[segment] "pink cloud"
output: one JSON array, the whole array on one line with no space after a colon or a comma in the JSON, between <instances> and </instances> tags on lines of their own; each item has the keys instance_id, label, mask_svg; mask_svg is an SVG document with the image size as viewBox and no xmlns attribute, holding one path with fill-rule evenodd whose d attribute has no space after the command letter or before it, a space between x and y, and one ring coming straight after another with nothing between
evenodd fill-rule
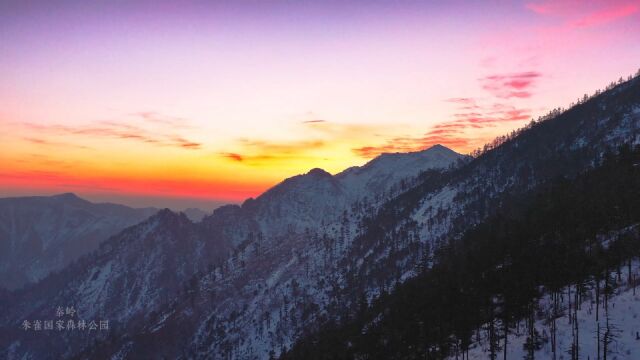
<instances>
[{"instance_id":1,"label":"pink cloud","mask_svg":"<svg viewBox=\"0 0 640 360\"><path fill-rule=\"evenodd\" d=\"M416 138L395 138L388 141L387 143L376 146L368 146L352 149L353 152L359 156L366 158L372 158L384 153L407 152L421 151L438 144L453 148L466 148L470 144L469 139L452 137L453 136L441 135L425 135L427 136Z\"/></svg>"},{"instance_id":2,"label":"pink cloud","mask_svg":"<svg viewBox=\"0 0 640 360\"><path fill-rule=\"evenodd\" d=\"M562 18L566 21L565 26L569 28L583 28L601 25L631 16L640 10L639 4L635 1L586 1L564 0L562 1L552 1L537 3L527 3L525 7L539 15L550 16L556 16Z\"/></svg>"},{"instance_id":3,"label":"pink cloud","mask_svg":"<svg viewBox=\"0 0 640 360\"><path fill-rule=\"evenodd\" d=\"M536 13L541 14L548 14L552 12L552 7L549 3L541 4L531 3L529 3L525 5L526 8Z\"/></svg>"},{"instance_id":4,"label":"pink cloud","mask_svg":"<svg viewBox=\"0 0 640 360\"><path fill-rule=\"evenodd\" d=\"M506 99L511 98L527 98L532 95L529 90L537 79L541 77L540 72L530 71L507 74L499 74L491 75L481 79L484 89L488 91L493 95L497 97Z\"/></svg>"},{"instance_id":5,"label":"pink cloud","mask_svg":"<svg viewBox=\"0 0 640 360\"><path fill-rule=\"evenodd\" d=\"M627 4L629 5L616 6L597 11L583 17L572 23L573 27L590 27L604 24L623 18L630 16L638 12L638 6L634 4Z\"/></svg>"},{"instance_id":6,"label":"pink cloud","mask_svg":"<svg viewBox=\"0 0 640 360\"><path fill-rule=\"evenodd\" d=\"M490 139L481 136L467 131L495 127L497 124L524 121L531 118L531 110L526 108L520 109L501 103L496 103L489 106L478 105L476 99L464 98L446 99L446 101L458 104L463 108L472 103L480 112L457 113L456 120L441 123L434 126L422 136L412 137L399 137L391 139L379 145L362 147L351 149L355 154L367 158L371 158L383 153L420 151L434 145L439 144L464 151L480 146Z\"/></svg>"},{"instance_id":7,"label":"pink cloud","mask_svg":"<svg viewBox=\"0 0 640 360\"><path fill-rule=\"evenodd\" d=\"M395 138L376 146L369 146L352 149L357 154L364 157L372 157L384 152L396 152L419 151L436 144L440 144L468 151L473 146L480 146L489 140L486 136L470 130L493 128L500 124L526 121L532 118L532 111L528 108L519 108L501 101L487 104L487 99L467 97L454 97L445 99L446 102L454 104L457 111L453 114L454 119L437 124L421 136ZM542 75L536 71L520 71L522 72L494 74L479 79L483 89L495 98L501 99L520 98L529 98L532 94L530 90Z\"/></svg>"}]
</instances>

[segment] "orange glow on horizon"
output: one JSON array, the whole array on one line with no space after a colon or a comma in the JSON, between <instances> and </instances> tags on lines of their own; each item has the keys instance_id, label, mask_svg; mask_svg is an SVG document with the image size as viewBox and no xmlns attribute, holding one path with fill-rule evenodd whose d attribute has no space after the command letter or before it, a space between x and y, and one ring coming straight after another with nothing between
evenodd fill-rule
<instances>
[{"instance_id":1,"label":"orange glow on horizon","mask_svg":"<svg viewBox=\"0 0 640 360\"><path fill-rule=\"evenodd\" d=\"M420 151L438 143L465 154L502 135L557 107L564 107L579 97L637 70L640 48L636 34L640 32L640 3L636 0L593 0L575 7L575 1L533 1L498 4L478 2L403 2L364 4L343 2L285 2L276 6L247 2L204 2L196 6L167 7L150 4L123 6L116 1L97 6L79 6L63 1L52 14L45 2L0 2L2 30L0 81L0 196L69 192L100 195L101 200L125 194L168 199L179 206L181 198L236 202L258 195L284 179L318 167L332 173L363 164L382 153Z\"/></svg>"},{"instance_id":2,"label":"orange glow on horizon","mask_svg":"<svg viewBox=\"0 0 640 360\"><path fill-rule=\"evenodd\" d=\"M215 201L240 202L250 197L254 197L275 184L271 183L261 183L257 182L249 183L210 181L157 179L110 178L83 176L76 176L69 174L60 174L34 171L30 173L5 173L1 174L0 184L3 188L24 191L32 190L47 191L52 193L75 192L80 192L88 194L117 194L141 196L149 196L175 198L190 198Z\"/></svg>"}]
</instances>

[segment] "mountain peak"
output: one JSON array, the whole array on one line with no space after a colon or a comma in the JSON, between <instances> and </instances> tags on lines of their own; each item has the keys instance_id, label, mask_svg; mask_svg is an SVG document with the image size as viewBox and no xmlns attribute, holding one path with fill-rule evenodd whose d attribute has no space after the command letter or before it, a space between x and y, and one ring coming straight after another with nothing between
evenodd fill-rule
<instances>
[{"instance_id":1,"label":"mountain peak","mask_svg":"<svg viewBox=\"0 0 640 360\"><path fill-rule=\"evenodd\" d=\"M318 168L314 168L304 174L298 175L286 179L263 194L258 198L260 198L269 193L279 193L285 191L289 191L294 188L301 188L309 189L308 187L312 184L321 183L325 183L327 180L332 181L334 176L322 169Z\"/></svg>"},{"instance_id":2,"label":"mountain peak","mask_svg":"<svg viewBox=\"0 0 640 360\"><path fill-rule=\"evenodd\" d=\"M466 157L441 144L436 144L424 150L409 152L383 153L371 160L363 166L350 168L337 175L339 177L347 176L347 174L356 174L368 171L382 171L386 173L392 173L398 171L405 173L417 168L424 170L431 168L445 168L458 159Z\"/></svg>"},{"instance_id":3,"label":"mountain peak","mask_svg":"<svg viewBox=\"0 0 640 360\"><path fill-rule=\"evenodd\" d=\"M77 194L70 192L66 192L68 193L63 193L55 195L52 196L52 198L68 200L71 200L82 199L76 195Z\"/></svg>"},{"instance_id":4,"label":"mountain peak","mask_svg":"<svg viewBox=\"0 0 640 360\"><path fill-rule=\"evenodd\" d=\"M90 203L89 201L82 198L78 196L74 193L69 192L67 193L63 193L51 196L50 199L52 199L55 201L59 201L65 203L82 204L86 203Z\"/></svg>"},{"instance_id":5,"label":"mountain peak","mask_svg":"<svg viewBox=\"0 0 640 360\"><path fill-rule=\"evenodd\" d=\"M156 213L157 218L158 217L173 217L178 215L178 214L167 208L164 208L160 210Z\"/></svg>"},{"instance_id":6,"label":"mountain peak","mask_svg":"<svg viewBox=\"0 0 640 360\"><path fill-rule=\"evenodd\" d=\"M324 170L320 168L312 168L307 174L307 175L314 176L332 176L331 174Z\"/></svg>"},{"instance_id":7,"label":"mountain peak","mask_svg":"<svg viewBox=\"0 0 640 360\"><path fill-rule=\"evenodd\" d=\"M367 193L376 193L385 191L402 180L411 179L417 176L424 171L432 169L446 169L464 156L440 144L436 144L424 150L412 152L383 153L362 166L349 168L335 176L350 192L362 194Z\"/></svg>"},{"instance_id":8,"label":"mountain peak","mask_svg":"<svg viewBox=\"0 0 640 360\"><path fill-rule=\"evenodd\" d=\"M192 224L191 220L189 220L185 214L181 212L175 212L167 208L165 208L160 210L154 215L149 218L148 221L154 222L163 226L176 227L180 227L184 226L188 224Z\"/></svg>"},{"instance_id":9,"label":"mountain peak","mask_svg":"<svg viewBox=\"0 0 640 360\"><path fill-rule=\"evenodd\" d=\"M166 208L159 210L156 214L151 217L151 219L156 219L163 222L170 221L172 221L181 217L181 215L167 208Z\"/></svg>"},{"instance_id":10,"label":"mountain peak","mask_svg":"<svg viewBox=\"0 0 640 360\"><path fill-rule=\"evenodd\" d=\"M424 150L424 151L437 150L445 150L453 152L453 150L441 144L436 144L432 146Z\"/></svg>"},{"instance_id":11,"label":"mountain peak","mask_svg":"<svg viewBox=\"0 0 640 360\"><path fill-rule=\"evenodd\" d=\"M423 151L428 152L437 152L445 154L449 154L453 155L457 157L461 157L465 156L457 152L450 148L440 144L436 144L429 148Z\"/></svg>"},{"instance_id":12,"label":"mountain peak","mask_svg":"<svg viewBox=\"0 0 640 360\"><path fill-rule=\"evenodd\" d=\"M441 144L437 144L421 150L405 152L386 152L382 153L371 160L370 162L373 162L380 158L397 157L403 157L415 155L428 154L436 153L439 154L449 154L457 156L461 156L462 155L449 148Z\"/></svg>"},{"instance_id":13,"label":"mountain peak","mask_svg":"<svg viewBox=\"0 0 640 360\"><path fill-rule=\"evenodd\" d=\"M450 155L456 157L460 157L461 155L453 150L441 144L437 144L422 150L405 153L395 153L394 155L410 155L414 154L423 155L437 154L446 155Z\"/></svg>"}]
</instances>

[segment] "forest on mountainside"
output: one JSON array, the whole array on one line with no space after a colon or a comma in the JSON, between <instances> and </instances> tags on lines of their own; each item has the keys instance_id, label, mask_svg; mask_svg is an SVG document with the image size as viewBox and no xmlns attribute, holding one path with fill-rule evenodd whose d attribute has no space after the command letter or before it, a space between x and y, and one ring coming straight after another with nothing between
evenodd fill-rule
<instances>
[{"instance_id":1,"label":"forest on mountainside","mask_svg":"<svg viewBox=\"0 0 640 360\"><path fill-rule=\"evenodd\" d=\"M523 194L504 196L496 213L466 232L459 238L453 238L435 253L432 267L426 267L420 275L401 284L389 294L384 293L370 305L363 299L358 309L338 322L329 320L317 333L305 337L282 355L281 359L440 359L449 356L465 356L474 340L484 332L489 340L489 358L496 359L505 346L507 335L523 321L527 324L527 357L531 359L543 340L533 325L539 313L537 300L548 294L554 300L568 295L570 303L579 304L586 291L595 291L597 303L606 305L609 297L625 276L628 284L638 285L631 271L631 260L640 256L640 147L623 146L615 153L606 154L599 165L572 178L560 177L550 180ZM601 334L591 334L606 360L613 334L607 322ZM565 311L576 311L577 305L567 310L558 308L549 315L550 337L553 342L555 319ZM578 358L580 343L576 340L569 351L570 359Z\"/></svg>"}]
</instances>

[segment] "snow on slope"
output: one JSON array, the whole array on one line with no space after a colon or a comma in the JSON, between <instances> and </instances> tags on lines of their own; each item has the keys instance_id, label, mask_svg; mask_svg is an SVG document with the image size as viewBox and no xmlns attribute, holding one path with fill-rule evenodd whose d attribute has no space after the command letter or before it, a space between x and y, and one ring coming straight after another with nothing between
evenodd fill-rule
<instances>
[{"instance_id":1,"label":"snow on slope","mask_svg":"<svg viewBox=\"0 0 640 360\"><path fill-rule=\"evenodd\" d=\"M321 322L337 318L363 294L370 298L384 290L389 291L400 280L407 277L445 236L456 236L485 216L502 193L524 191L551 177L574 174L592 165L607 149L635 140L639 118L631 109L640 102L637 90L640 82L635 80L620 86L617 96L607 93L529 129L516 138L470 162L443 174L428 176L413 184L388 204L385 197L372 201L356 201L348 211L329 211L329 217L320 211L330 202L310 194L301 193L302 201L290 206L288 202L295 198L272 192L229 211L256 219L261 234L237 249L224 265L200 278L196 300L180 299L167 307L131 340L115 346L112 352L134 357L150 352L180 358L202 358L263 359L275 354ZM353 169L332 178L318 170L294 181L308 181L322 191L322 197L340 196L340 179L359 170ZM168 338L179 335L185 346L167 344L160 349L152 349L145 345L151 334L155 337ZM387 209L375 223L363 228L361 219L377 213L379 209ZM287 226L274 219L287 219L298 219ZM306 229L314 217L319 227ZM317 211L306 211L302 204L309 206ZM369 182L365 181L355 188L366 187ZM269 204L259 204L269 198ZM270 219L271 212L278 215Z\"/></svg>"},{"instance_id":2,"label":"snow on slope","mask_svg":"<svg viewBox=\"0 0 640 360\"><path fill-rule=\"evenodd\" d=\"M344 210L349 210L352 200L344 186L337 178L318 168L306 174L287 179L256 199L247 200L242 206L229 205L218 209L200 223L193 224L183 216L164 210L148 220L119 234L103 244L99 251L54 279L19 294L19 303L14 305L10 315L6 314L4 321L14 325L19 321L48 314L52 302L73 304L83 316L99 316L110 319L121 334L128 327L147 323L146 317L153 317L160 306L185 293L189 278L198 272L211 271L203 280L215 292L216 306L221 310L210 313L216 317L230 316L232 311L242 314L230 326L246 325L246 329L256 336L257 329L253 325L268 312L274 319L270 326L285 332L289 343L294 333L288 333L285 322L278 321L282 299L274 294L288 292L291 281L297 279L304 287L317 286L315 282L306 284L304 278L309 275L316 280L336 266L336 247L329 251L328 239L307 237L311 232L318 234L326 229L336 236ZM85 344L82 339L61 348L64 342L46 341L46 346L34 339L19 337L8 343L15 351L38 356L44 348L48 348L47 356L80 350ZM413 164L410 173L417 175L420 171L435 167L445 167L462 156L450 151L433 163ZM185 316L179 311L163 314L150 330L155 336L163 331L164 323L173 316ZM229 251L229 246L235 247L234 255L221 264L215 262ZM254 348L271 346L276 339L257 340ZM384 168L374 172L362 172L362 177L382 176ZM317 289L327 289L328 282ZM391 175L399 169L389 169ZM318 298L325 296L316 290ZM33 341L30 347L24 342Z\"/></svg>"},{"instance_id":3,"label":"snow on slope","mask_svg":"<svg viewBox=\"0 0 640 360\"><path fill-rule=\"evenodd\" d=\"M111 353L133 358L153 354L177 358L267 358L270 352L276 354L323 320L338 317L359 294L375 294L382 289L388 290L419 264L427 245L435 245L441 236L454 236L483 217L492 200L505 191L522 191L549 177L583 170L609 148L635 138L638 119L620 99L605 93L590 103L583 104L552 120L539 124L503 146L442 176L435 176L411 185L407 193L398 192L400 201L391 205L386 218L378 218L386 227L371 226L367 236L358 236L365 228L360 226L362 219L376 213L385 204L386 198L373 196L373 201L358 200L344 208L348 181L342 182L354 169L334 178L319 169L289 180L254 200L249 200L242 206L223 207L204 220L206 231L214 231L235 247L231 256L221 264L198 277L195 286L168 303L155 314L148 314L144 320L126 323L128 335L108 344ZM638 81L622 86L625 102L636 102ZM375 187L375 180L385 176L372 170L369 179L355 182L354 188ZM599 111L591 105L604 103L615 110ZM154 341L152 347L148 345L152 339L168 339L172 341ZM179 239L177 235L163 240L169 242ZM314 191L305 191L307 185Z\"/></svg>"},{"instance_id":4,"label":"snow on slope","mask_svg":"<svg viewBox=\"0 0 640 360\"><path fill-rule=\"evenodd\" d=\"M599 302L598 317L596 321L596 312L595 287L594 282L577 309L579 355L580 359L604 359L604 338L607 327L607 316L610 332L613 337L608 347L607 359L630 360L638 359L640 352L640 287L637 281L630 283L627 271L622 271L620 285L610 297L606 307L601 293ZM567 294L575 292L575 287L567 287L562 292L559 311L561 315L556 320L556 359L571 359L575 323L569 314L575 310L575 304L568 301L574 297ZM551 321L553 310L553 302L548 294L538 301L540 307L534 327L540 336L541 347L535 351L535 358L546 359L554 359L551 340ZM517 330L508 336L507 359L524 359L527 352L525 345L527 338L527 330L523 321ZM489 359L489 350L487 333L483 331L479 342L472 343L468 359ZM633 278L637 280L640 276L640 262L636 261L632 263ZM502 358L503 350L499 350L498 358ZM499 346L503 346L502 338ZM600 343L598 349L598 337ZM457 357L451 356L452 360Z\"/></svg>"},{"instance_id":5,"label":"snow on slope","mask_svg":"<svg viewBox=\"0 0 640 360\"><path fill-rule=\"evenodd\" d=\"M407 188L422 171L433 169L446 169L466 157L440 145L436 145L423 151L404 153L382 154L361 167L352 167L334 176L321 169L313 169L307 173L290 178L270 189L256 199L250 199L243 205L260 223L265 235L279 235L289 232L298 232L310 228L325 227L335 222L358 201L366 200L380 203L385 198L401 191L400 184L405 183Z\"/></svg>"},{"instance_id":6,"label":"snow on slope","mask_svg":"<svg viewBox=\"0 0 640 360\"><path fill-rule=\"evenodd\" d=\"M381 193L392 189L403 181L408 182L424 171L430 169L444 169L465 158L452 150L441 145L436 145L426 150L407 153L384 153L361 167L352 167L336 175L337 179L342 183L348 194L361 197L372 194Z\"/></svg>"},{"instance_id":7,"label":"snow on slope","mask_svg":"<svg viewBox=\"0 0 640 360\"><path fill-rule=\"evenodd\" d=\"M571 176L595 164L608 151L614 150L620 145L634 143L640 134L640 78L635 78L543 122L536 124L513 139L452 172L452 176L439 186L426 188L421 192L415 192L410 195L419 200L413 204L401 204L396 207L396 211L411 208L410 215L396 222L393 228L387 229L382 241L378 240L375 244L367 243L367 239L357 240L347 257L365 259L355 270L348 269L346 277L356 277L365 283L366 292L374 295L380 293L380 285L370 279L385 271L391 274L399 272L401 277L410 277L417 262L421 260L417 252L432 251L448 236L457 236L470 226L481 221L488 214L496 199L511 192L522 192L535 186L544 180L558 176ZM406 239L419 239L412 242Z\"/></svg>"}]
</instances>

